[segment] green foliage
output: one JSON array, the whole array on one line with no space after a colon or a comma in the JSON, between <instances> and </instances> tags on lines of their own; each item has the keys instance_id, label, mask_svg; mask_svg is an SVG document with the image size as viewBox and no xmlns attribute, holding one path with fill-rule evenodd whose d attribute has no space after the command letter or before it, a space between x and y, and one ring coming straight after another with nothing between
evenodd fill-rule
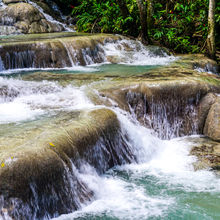
<instances>
[{"instance_id":1,"label":"green foliage","mask_svg":"<svg viewBox=\"0 0 220 220\"><path fill-rule=\"evenodd\" d=\"M120 9L115 0L102 0L104 1L96 0L83 0L80 5L74 8L73 11L73 15L76 15L78 19L77 23L77 27L78 31L89 32L107 32L116 33L127 34L128 30L124 28L129 21L133 21L134 17L130 16L124 19L120 13ZM130 7L131 12L135 8L132 4L128 4Z\"/></svg>"},{"instance_id":2,"label":"green foliage","mask_svg":"<svg viewBox=\"0 0 220 220\"><path fill-rule=\"evenodd\" d=\"M183 53L193 53L202 52L201 49L204 45L207 35L208 23L207 19L208 15L208 8L209 0L180 0L176 1L166 0L152 0L153 6L153 22L152 29L149 31L151 39L158 42L162 45L172 49L176 52ZM77 27L78 31L89 32L103 32L125 34L136 36L138 35L140 28L139 14L136 2L136 0L126 0L127 6L130 14L127 18L123 18L119 7L116 0L81 0L73 10L73 15L77 17ZM216 18L217 30L220 26L220 2L218 0L216 10ZM133 32L129 32L129 27L132 23L133 27L134 25ZM64 1L66 0L59 0Z\"/></svg>"},{"instance_id":3,"label":"green foliage","mask_svg":"<svg viewBox=\"0 0 220 220\"><path fill-rule=\"evenodd\" d=\"M162 44L172 49L177 52L184 53L191 53L200 52L200 48L203 46L207 36L207 28L208 4L208 0L195 0L187 1L183 0L175 1L170 2L170 4L166 5L167 1L160 1L158 0L154 6L154 17L155 25L151 32L152 36L155 40L159 40Z\"/></svg>"}]
</instances>

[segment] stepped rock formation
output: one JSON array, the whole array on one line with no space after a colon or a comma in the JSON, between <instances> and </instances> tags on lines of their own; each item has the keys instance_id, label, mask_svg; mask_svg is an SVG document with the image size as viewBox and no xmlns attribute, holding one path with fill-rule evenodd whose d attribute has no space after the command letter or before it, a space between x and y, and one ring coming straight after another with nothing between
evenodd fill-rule
<instances>
[{"instance_id":1,"label":"stepped rock formation","mask_svg":"<svg viewBox=\"0 0 220 220\"><path fill-rule=\"evenodd\" d=\"M99 63L104 62L106 59L104 52L101 46L105 43L110 42L114 42L122 38L119 36L98 34L94 35L81 36L80 34L68 33L58 33L48 36L47 34L39 36L37 35L29 35L25 37L25 41L23 41L24 37L17 37L15 41L8 39L2 39L2 43L0 49L0 56L2 61L2 65L6 69L29 68L58 68L71 67L75 65L82 65L84 66L88 64ZM18 42L20 38L21 42ZM44 51L42 54L42 50Z\"/></svg>"},{"instance_id":2,"label":"stepped rock formation","mask_svg":"<svg viewBox=\"0 0 220 220\"><path fill-rule=\"evenodd\" d=\"M29 135L34 137L26 142L24 138L19 144L16 140L19 140L19 134L14 139L15 145L8 147L0 146L0 161L4 161L4 167L2 166L0 170L0 204L3 209L7 211L10 216L16 219L31 219L57 216L80 208L81 204L89 201L93 199L93 193L87 186L80 177L78 173L82 163L87 163L91 165L96 169L98 173L102 173L114 166L123 164L135 161L135 158L120 131L120 125L115 114L112 111L105 109L92 110L94 111L80 113L79 117L74 120L72 120L69 113L68 120L64 123L60 123L59 128L51 128L46 131L36 133L35 130L29 131ZM1 145L5 144L1 142Z\"/></svg>"},{"instance_id":3,"label":"stepped rock formation","mask_svg":"<svg viewBox=\"0 0 220 220\"><path fill-rule=\"evenodd\" d=\"M169 139L182 136L196 134L204 134L203 131L209 111L217 96L216 94L220 92L219 75L201 74L193 69L195 63L203 65L207 64L210 65L212 61L198 54L194 59L190 59L190 56L186 56L169 65L169 67L163 67L158 70L149 71L140 77L135 77L133 76L131 80L126 79L126 82L122 83L115 87L102 90L102 95L110 98L117 102L121 108L129 110L143 125L154 130L161 139ZM210 138L212 138L212 136L206 133Z\"/></svg>"},{"instance_id":4,"label":"stepped rock formation","mask_svg":"<svg viewBox=\"0 0 220 220\"><path fill-rule=\"evenodd\" d=\"M55 116L36 125L30 129L29 126L16 130L12 134L9 132L0 136L0 216L5 213L15 219L39 219L53 217L79 209L82 204L86 204L94 199L93 191L81 177L82 167L88 164L92 166L98 174L102 174L113 166L120 165L137 161L130 137L124 130L113 108L118 107L128 112L141 123L145 126L153 129L161 139L168 139L185 135L204 133L211 138L218 140L219 122L216 118L219 112L220 79L218 75L198 71L194 68L200 66L216 66L211 60L202 55L188 55L180 57L170 65L156 68L140 74L112 74L106 73L90 74L70 74L38 72L19 76L18 78L28 83L45 80L51 82L56 81L63 85L79 84L86 85L95 81L99 82L90 84L90 97L94 104L102 105L90 110L64 111L56 112ZM122 37L111 35L94 35L82 36L69 33L50 34L19 36L15 38L1 39L0 44L0 70L12 70L20 68L42 68L49 67L56 68L101 63L112 60L119 60L119 55L107 57L103 47L106 43L119 41ZM12 87L5 85L0 88L0 99L12 100L19 96L23 87ZM218 167L219 159L219 147L213 149L214 159L211 164L212 168ZM38 86L30 91L37 95ZM193 154L199 156L199 151L195 150ZM103 109L103 105L109 107ZM62 96L58 101L62 101Z\"/></svg>"}]
</instances>

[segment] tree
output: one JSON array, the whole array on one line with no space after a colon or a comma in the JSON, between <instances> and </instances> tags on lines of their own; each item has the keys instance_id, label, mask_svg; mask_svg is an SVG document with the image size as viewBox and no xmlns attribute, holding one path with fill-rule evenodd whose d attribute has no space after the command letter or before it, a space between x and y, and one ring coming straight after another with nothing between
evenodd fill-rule
<instances>
[{"instance_id":1,"label":"tree","mask_svg":"<svg viewBox=\"0 0 220 220\"><path fill-rule=\"evenodd\" d=\"M148 44L149 42L148 32L147 21L147 12L146 7L143 0L136 0L137 2L138 7L140 16L141 29L140 36L141 41L145 44Z\"/></svg>"},{"instance_id":2,"label":"tree","mask_svg":"<svg viewBox=\"0 0 220 220\"><path fill-rule=\"evenodd\" d=\"M148 36L149 40L150 40L149 36L151 28L152 28L152 24L153 12L153 7L152 0L146 0L147 4L147 22Z\"/></svg>"},{"instance_id":3,"label":"tree","mask_svg":"<svg viewBox=\"0 0 220 220\"><path fill-rule=\"evenodd\" d=\"M207 43L208 55L213 59L217 58L216 57L216 53L215 36L215 0L209 0L209 5L208 22L208 32Z\"/></svg>"},{"instance_id":4,"label":"tree","mask_svg":"<svg viewBox=\"0 0 220 220\"><path fill-rule=\"evenodd\" d=\"M127 7L126 2L123 0L116 0L119 6L121 13L124 18L127 18L129 15L129 11Z\"/></svg>"},{"instance_id":5,"label":"tree","mask_svg":"<svg viewBox=\"0 0 220 220\"><path fill-rule=\"evenodd\" d=\"M129 11L125 0L116 0L119 7L122 15L125 20L129 17L131 17ZM125 28L129 30L129 34L131 35L135 33L136 31L136 27L135 23L131 20L128 20L126 26L125 24Z\"/></svg>"}]
</instances>

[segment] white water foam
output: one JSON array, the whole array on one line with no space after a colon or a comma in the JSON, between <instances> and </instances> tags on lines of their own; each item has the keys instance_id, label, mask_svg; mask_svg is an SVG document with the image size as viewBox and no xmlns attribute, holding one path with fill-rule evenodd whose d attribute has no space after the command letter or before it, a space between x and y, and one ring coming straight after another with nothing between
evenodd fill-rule
<instances>
[{"instance_id":1,"label":"white water foam","mask_svg":"<svg viewBox=\"0 0 220 220\"><path fill-rule=\"evenodd\" d=\"M154 65L165 65L177 59L173 56L168 56L168 54L161 48L153 46L144 46L140 41L123 39L114 43L106 43L103 47L107 59L112 57L114 58L114 62L122 64L133 65L139 65L143 66Z\"/></svg>"},{"instance_id":2,"label":"white water foam","mask_svg":"<svg viewBox=\"0 0 220 220\"><path fill-rule=\"evenodd\" d=\"M71 66L73 67L57 68L23 68L15 69L5 70L0 71L0 75L9 75L23 72L27 72L42 71L59 71L66 70L66 71L83 73L86 72L86 73L91 72L95 72L99 70L95 67L97 66Z\"/></svg>"},{"instance_id":3,"label":"white water foam","mask_svg":"<svg viewBox=\"0 0 220 220\"><path fill-rule=\"evenodd\" d=\"M220 181L212 172L205 170L194 172L192 164L196 160L194 156L188 156L192 145L183 138L180 138L167 141L163 141L155 137L145 128L141 126L138 122L133 120L131 116L116 107L113 111L115 111L121 123L122 128L122 132L126 133L131 139L130 143L137 150L133 152L138 156L139 163L127 165L115 168L117 171L121 171L130 176L128 180L116 175L112 170L106 175L99 177L91 167L85 166L84 171L81 177L95 193L95 201L89 205L85 205L81 210L65 215L59 216L56 220L88 219L92 216L96 216L104 219L107 214L108 218L140 220L140 219L157 218L162 219L166 217L167 211L171 207L175 207L177 197L170 195L149 195L143 185L137 185L134 180L139 180L152 178L156 178L158 186L162 184L166 186L167 190L182 190L186 192L220 192Z\"/></svg>"},{"instance_id":4,"label":"white water foam","mask_svg":"<svg viewBox=\"0 0 220 220\"><path fill-rule=\"evenodd\" d=\"M195 70L201 73L205 73L219 75L216 68L216 71L214 67L211 69L211 67L207 65L206 68L196 67Z\"/></svg>"},{"instance_id":5,"label":"white water foam","mask_svg":"<svg viewBox=\"0 0 220 220\"><path fill-rule=\"evenodd\" d=\"M67 57L64 59L69 59L70 63L68 67L66 63L67 62L63 62L63 66L60 70L64 69L76 71L83 71L92 72L99 71L101 65L108 64L121 64L129 66L131 65L136 66L145 66L166 65L177 59L172 56L168 56L164 49L158 47L150 46L144 46L141 42L133 40L123 39L115 41L107 42L106 41L103 45L98 42L95 48L91 48L89 47L80 49L76 49L74 44L72 42L60 40L64 47L67 53ZM25 54L18 52L8 56L5 62L11 64L4 68L3 62L0 61L0 74L5 75L20 71L25 71L42 70L40 69L49 70L58 70L58 68L48 68L53 64L49 63L37 64L43 66L36 66L35 61L35 55L36 55L34 51L26 51Z\"/></svg>"},{"instance_id":6,"label":"white water foam","mask_svg":"<svg viewBox=\"0 0 220 220\"><path fill-rule=\"evenodd\" d=\"M142 187L138 187L134 184L124 181L119 178L110 176L110 175L101 177L97 175L95 171L89 166L85 165L84 169L85 171L80 177L95 193L96 200L89 205L83 207L82 210L66 215L63 215L55 219L64 220L76 219L80 217L86 217L86 215L95 215L102 216L102 214L107 213L112 217L116 217L118 219L129 219L127 220L146 218L154 216L162 216L163 211L167 209L169 205L173 203L172 199L169 200L160 198L155 198L147 195Z\"/></svg>"},{"instance_id":7,"label":"white water foam","mask_svg":"<svg viewBox=\"0 0 220 220\"><path fill-rule=\"evenodd\" d=\"M64 87L59 85L58 83L45 81L41 82L26 81L20 80L11 79L7 79L0 77L0 124L5 123L9 123L33 119L44 114L52 114L57 111L69 111L76 110L93 107L93 105L80 88L72 86L68 86Z\"/></svg>"},{"instance_id":8,"label":"white water foam","mask_svg":"<svg viewBox=\"0 0 220 220\"><path fill-rule=\"evenodd\" d=\"M29 0L28 3L32 5L40 11L40 13L42 13L46 19L48 21L55 24L61 25L65 30L66 31L71 32L75 32L74 30L70 28L65 24L56 20L51 16L44 12L44 10L37 4L36 3Z\"/></svg>"}]
</instances>

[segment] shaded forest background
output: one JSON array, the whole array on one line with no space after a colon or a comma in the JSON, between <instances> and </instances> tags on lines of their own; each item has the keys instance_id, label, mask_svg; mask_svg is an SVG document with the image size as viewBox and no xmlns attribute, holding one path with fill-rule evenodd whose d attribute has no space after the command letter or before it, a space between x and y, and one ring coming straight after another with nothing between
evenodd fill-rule
<instances>
[{"instance_id":1,"label":"shaded forest background","mask_svg":"<svg viewBox=\"0 0 220 220\"><path fill-rule=\"evenodd\" d=\"M177 53L191 53L206 52L206 43L208 27L208 12L209 0L153 0L155 1L145 0L144 3L146 7L148 29L148 33L150 41L155 44L167 47ZM82 32L99 33L114 33L121 34L137 38L140 34L141 28L141 24L138 5L136 0L125 0L126 6L128 11L127 15L123 12L119 6L121 0L56 0L57 4L67 13L71 13L75 17L76 27L77 30ZM216 1L215 19L216 23L216 39L217 51L220 47L220 39L219 35L220 31L220 1Z\"/></svg>"}]
</instances>

